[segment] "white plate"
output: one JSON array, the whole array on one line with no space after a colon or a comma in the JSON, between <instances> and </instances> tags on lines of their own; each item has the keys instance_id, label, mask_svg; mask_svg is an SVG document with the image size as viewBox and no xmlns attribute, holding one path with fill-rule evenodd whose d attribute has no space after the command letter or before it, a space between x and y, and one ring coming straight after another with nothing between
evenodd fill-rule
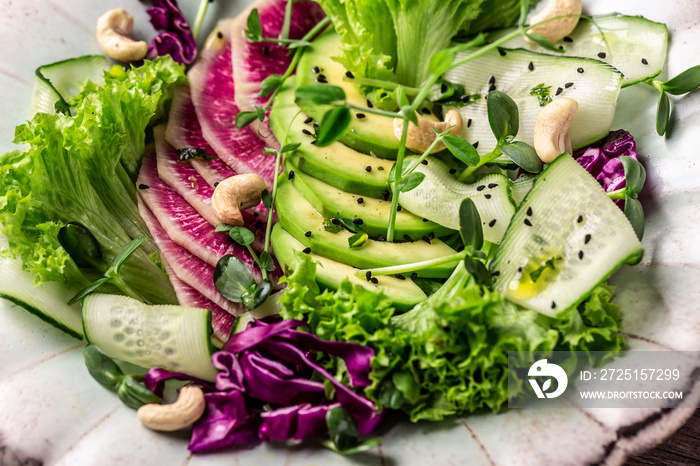
<instances>
[{"instance_id":1,"label":"white plate","mask_svg":"<svg viewBox=\"0 0 700 466\"><path fill-rule=\"evenodd\" d=\"M76 465L113 464L229 464L233 463L338 464L359 461L372 464L562 464L621 463L625 457L657 443L677 429L692 412L698 397L684 400L680 407L669 411L636 409L513 411L497 415L480 415L433 424L398 424L387 433L379 449L348 459L311 446L260 445L254 448L193 456L186 449L186 434L156 434L140 426L133 411L121 405L113 394L97 385L86 372L82 360L82 344L56 330L21 309L2 301L0 305L0 466L19 464ZM646 213L645 259L639 267L622 269L612 280L619 285L617 300L623 307L624 331L632 349L700 350L700 246L700 168L697 152L700 122L700 93L686 97L675 106L668 138L660 138L654 133L655 90L640 84L623 91L615 126L632 130L649 176L643 201ZM0 0L0 81L3 115L0 121L0 150L10 150L15 125L27 119L34 70L39 65L88 53L99 53L93 33L96 18L107 9L123 5L136 16L136 34L146 38L153 34L141 4L135 0ZM700 62L700 11L695 0L622 0L612 3L604 0L585 0L585 12L593 14L609 13L611 8L625 14L639 14L668 24L672 39L668 68L669 77ZM212 4L212 17L219 10L238 12L246 1L218 0ZM188 17L193 19L197 1L183 1Z\"/></svg>"}]
</instances>

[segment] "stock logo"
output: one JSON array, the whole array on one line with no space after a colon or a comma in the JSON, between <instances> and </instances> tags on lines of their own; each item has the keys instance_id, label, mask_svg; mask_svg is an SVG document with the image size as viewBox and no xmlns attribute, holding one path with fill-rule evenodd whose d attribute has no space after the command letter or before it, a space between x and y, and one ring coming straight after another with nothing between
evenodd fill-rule
<instances>
[{"instance_id":1,"label":"stock logo","mask_svg":"<svg viewBox=\"0 0 700 466\"><path fill-rule=\"evenodd\" d=\"M528 371L528 377L547 377L541 387L536 378L529 378L528 380L538 398L555 398L564 393L568 384L568 378L566 372L559 366L555 364L547 362L547 359L541 359L533 364ZM548 392L552 385L552 378L556 379L557 383L556 389L552 392Z\"/></svg>"}]
</instances>

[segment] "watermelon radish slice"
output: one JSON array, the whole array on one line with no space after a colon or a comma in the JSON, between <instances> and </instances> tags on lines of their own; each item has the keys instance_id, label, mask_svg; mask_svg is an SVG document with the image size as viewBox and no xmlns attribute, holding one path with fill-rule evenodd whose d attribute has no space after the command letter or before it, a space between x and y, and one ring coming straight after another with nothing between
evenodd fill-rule
<instances>
[{"instance_id":1,"label":"watermelon radish slice","mask_svg":"<svg viewBox=\"0 0 700 466\"><path fill-rule=\"evenodd\" d=\"M234 315L240 315L244 313L246 308L241 304L232 302L224 298L216 289L213 282L214 268L171 240L153 213L146 205L141 195L139 201L139 211L161 252L161 258L170 265L176 277L199 292L227 312Z\"/></svg>"},{"instance_id":2,"label":"watermelon radish slice","mask_svg":"<svg viewBox=\"0 0 700 466\"><path fill-rule=\"evenodd\" d=\"M206 181L212 188L217 183L235 174L218 156L214 150L206 141L203 136L201 126L197 118L191 96L189 87L184 86L176 89L172 103L165 138L168 143L176 149L193 147L206 150L211 157L218 157L209 161L197 160L190 160L191 165Z\"/></svg>"},{"instance_id":3,"label":"watermelon radish slice","mask_svg":"<svg viewBox=\"0 0 700 466\"><path fill-rule=\"evenodd\" d=\"M235 102L235 96L232 73L230 36L229 32L230 20L224 20L215 29L202 50L198 61L189 72L191 94L197 117L201 125L203 136L229 168L238 174L256 173L264 179L270 190L272 186L275 156L262 153L266 144L256 135L255 124L239 130L235 126L235 117L239 112Z\"/></svg>"},{"instance_id":4,"label":"watermelon radish slice","mask_svg":"<svg viewBox=\"0 0 700 466\"><path fill-rule=\"evenodd\" d=\"M179 304L183 306L208 309L212 312L212 327L214 336L222 342L226 342L228 339L236 319L235 317L223 309L177 277L169 263L163 260L163 264L175 291Z\"/></svg>"},{"instance_id":5,"label":"watermelon radish slice","mask_svg":"<svg viewBox=\"0 0 700 466\"><path fill-rule=\"evenodd\" d=\"M203 217L212 225L216 226L221 223L216 216L211 206L211 198L214 190L189 163L178 162L176 150L165 141L165 127L161 125L153 129L156 149L157 172L160 179L181 196Z\"/></svg>"},{"instance_id":6,"label":"watermelon radish slice","mask_svg":"<svg viewBox=\"0 0 700 466\"><path fill-rule=\"evenodd\" d=\"M209 222L205 219L181 196L161 180L154 158L147 155L144 159L137 183L140 196L156 218L166 233L173 242L185 248L197 257L211 266L215 266L221 257L227 254L233 254L244 262L253 272L257 279L261 279L259 271L253 267L254 262L246 248L228 240L228 235L224 233L217 233ZM257 240L260 244L264 240L265 228L264 222L256 222L251 216L252 224L246 225L256 234Z\"/></svg>"},{"instance_id":7,"label":"watermelon radish slice","mask_svg":"<svg viewBox=\"0 0 700 466\"><path fill-rule=\"evenodd\" d=\"M236 103L241 111L254 111L255 105L264 106L269 97L259 97L262 80L273 74L284 75L293 57L287 49L277 44L260 42L254 43L248 41L245 36L247 25L247 19L252 9L257 8L261 21L264 37L279 37L285 19L286 0L259 0L254 2L234 20L231 26L231 34L233 77L235 87ZM326 16L320 6L313 1L296 1L293 6L289 34L289 39L300 39L320 21Z\"/></svg>"}]
</instances>

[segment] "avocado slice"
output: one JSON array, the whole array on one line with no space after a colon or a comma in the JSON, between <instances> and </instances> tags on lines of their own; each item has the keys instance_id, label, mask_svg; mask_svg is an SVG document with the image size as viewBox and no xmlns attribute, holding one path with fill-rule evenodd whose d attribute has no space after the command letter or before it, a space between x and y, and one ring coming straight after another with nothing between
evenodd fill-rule
<instances>
[{"instance_id":1,"label":"avocado slice","mask_svg":"<svg viewBox=\"0 0 700 466\"><path fill-rule=\"evenodd\" d=\"M398 265L434 259L454 254L457 252L437 238L428 243L422 240L414 242L396 243L369 240L360 248L350 248L347 241L353 234L346 230L335 233L327 231L324 226L324 219L286 178L283 178L277 187L276 206L279 222L283 228L302 244L316 254L359 268L372 268ZM445 278L450 275L456 264L446 264L417 271L417 276L431 278Z\"/></svg>"},{"instance_id":2,"label":"avocado slice","mask_svg":"<svg viewBox=\"0 0 700 466\"><path fill-rule=\"evenodd\" d=\"M348 103L360 107L366 108L368 104L360 89L353 83L343 79L348 71L339 63L332 59L341 54L340 36L334 32L329 32L318 38L304 51L297 68L297 85L316 84L325 82L342 88L345 92ZM372 153L378 157L389 159L396 159L399 143L394 133L392 118L381 116L360 111L353 111L354 118L350 129L341 140L344 144L366 154ZM324 114L328 110L328 106L313 105L307 102L301 102L300 105L307 115L320 122Z\"/></svg>"},{"instance_id":3,"label":"avocado slice","mask_svg":"<svg viewBox=\"0 0 700 466\"><path fill-rule=\"evenodd\" d=\"M376 284L354 275L358 269L316 254L311 253L312 258L318 265L316 271L316 278L318 283L325 288L338 289L343 281L347 279L352 283L371 290L382 290L387 297L393 301L398 310L407 310L426 299L426 294L410 279L401 280L392 276L378 276ZM278 224L272 229L271 242L276 257L283 269L289 268L294 262L294 255L302 252L305 246L297 241Z\"/></svg>"},{"instance_id":4,"label":"avocado slice","mask_svg":"<svg viewBox=\"0 0 700 466\"><path fill-rule=\"evenodd\" d=\"M273 105L269 118L270 127L277 140L283 141L287 133L286 143L302 143L297 150L286 154L299 169L341 190L376 198L382 198L382 192L388 189L387 179L394 162L363 154L338 141L324 148L312 144L314 128L311 123L305 123L307 116L301 112L296 102L292 87L285 87L278 95Z\"/></svg>"},{"instance_id":5,"label":"avocado slice","mask_svg":"<svg viewBox=\"0 0 700 466\"><path fill-rule=\"evenodd\" d=\"M313 207L317 211L326 218L359 218L363 220L364 231L373 237L386 236L391 201L365 197L343 191L304 173L287 161L285 165L285 173L295 187ZM396 222L396 234L397 238L403 238L407 235L414 240L419 240L425 237L442 237L455 231L428 220L415 215L405 210L397 211Z\"/></svg>"}]
</instances>

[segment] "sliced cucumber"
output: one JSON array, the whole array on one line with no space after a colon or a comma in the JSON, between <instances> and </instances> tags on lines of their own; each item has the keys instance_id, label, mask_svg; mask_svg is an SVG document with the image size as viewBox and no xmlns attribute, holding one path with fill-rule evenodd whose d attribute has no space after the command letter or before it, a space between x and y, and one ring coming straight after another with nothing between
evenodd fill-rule
<instances>
[{"instance_id":1,"label":"sliced cucumber","mask_svg":"<svg viewBox=\"0 0 700 466\"><path fill-rule=\"evenodd\" d=\"M624 74L622 88L659 75L663 69L667 54L668 42L668 30L666 24L654 22L640 16L629 16L614 14L587 19L582 18L576 28L566 39L554 44L563 52L557 55L598 59L607 62ZM508 42L504 46L510 48L522 48L543 53L551 53L541 46L524 41L521 36ZM506 34L512 30L494 32L493 39Z\"/></svg>"},{"instance_id":2,"label":"sliced cucumber","mask_svg":"<svg viewBox=\"0 0 700 466\"><path fill-rule=\"evenodd\" d=\"M462 137L474 144L478 143L478 152L483 155L493 150L496 142L488 122L485 98L490 90L496 89L505 93L513 99L519 108L520 125L516 140L532 145L535 123L541 109L546 103L532 90L541 87L545 89L538 94L549 93L548 98L567 97L575 99L579 106L570 128L570 136L574 149L586 146L608 135L613 119L623 75L610 65L596 60L570 57L559 57L522 50L501 49L492 51L450 71L445 76L451 81L463 85L468 93L482 96L477 101L460 109L464 122Z\"/></svg>"},{"instance_id":3,"label":"sliced cucumber","mask_svg":"<svg viewBox=\"0 0 700 466\"><path fill-rule=\"evenodd\" d=\"M423 181L411 191L399 193L399 202L402 207L419 216L426 218L453 230L459 230L459 211L462 201L468 197L473 200L479 212L482 222L485 240L499 244L515 211L515 205L510 196L510 181L506 176L499 174L487 174L472 184L463 184L450 175L448 167L433 157L427 165L419 164L414 171L425 174ZM406 166L416 161L417 157L409 157Z\"/></svg>"},{"instance_id":4,"label":"sliced cucumber","mask_svg":"<svg viewBox=\"0 0 700 466\"><path fill-rule=\"evenodd\" d=\"M34 285L34 275L22 269L22 262L16 259L0 257L0 297L8 300L20 306L63 331L79 339L83 339L83 327L79 305L68 306L67 302L75 295L76 291L68 289L55 282L47 282L38 287ZM7 249L7 240L4 235L0 235L0 250Z\"/></svg>"},{"instance_id":5,"label":"sliced cucumber","mask_svg":"<svg viewBox=\"0 0 700 466\"><path fill-rule=\"evenodd\" d=\"M98 347L107 355L145 368L158 367L177 372L182 372L209 381L215 380L217 370L211 365L211 310L172 305L147 305L128 297L115 295L93 294L84 299L82 307L85 335L87 340Z\"/></svg>"},{"instance_id":6,"label":"sliced cucumber","mask_svg":"<svg viewBox=\"0 0 700 466\"><path fill-rule=\"evenodd\" d=\"M643 253L643 248L629 221L593 177L568 154L563 154L550 164L538 178L515 214L496 255L493 267L496 278L495 287L505 293L510 300L549 316L553 316L582 302L593 288L608 277L623 263L638 261Z\"/></svg>"},{"instance_id":7,"label":"sliced cucumber","mask_svg":"<svg viewBox=\"0 0 700 466\"><path fill-rule=\"evenodd\" d=\"M410 278L402 279L391 276L376 276L377 283L356 276L357 268L338 262L316 254L312 254L313 260L317 263L316 278L319 284L327 288L338 289L344 280L348 280L352 283L373 291L382 290L388 298L392 300L397 308L403 310L408 310L420 302L424 301L428 297ZM276 225L273 229L271 241L277 258L285 269L291 267L294 262L294 255L303 251L304 246L283 229L280 225Z\"/></svg>"},{"instance_id":8,"label":"sliced cucumber","mask_svg":"<svg viewBox=\"0 0 700 466\"><path fill-rule=\"evenodd\" d=\"M79 92L81 83L88 79L99 85L104 84L104 72L112 68L112 65L104 55L89 55L70 59L39 67L35 73L35 81L30 109L32 116L37 113L45 113L54 114L57 106L68 108L67 101Z\"/></svg>"},{"instance_id":9,"label":"sliced cucumber","mask_svg":"<svg viewBox=\"0 0 700 466\"><path fill-rule=\"evenodd\" d=\"M537 177L536 175L522 175L512 182L511 191L511 196L516 205L520 205L532 187Z\"/></svg>"}]
</instances>

